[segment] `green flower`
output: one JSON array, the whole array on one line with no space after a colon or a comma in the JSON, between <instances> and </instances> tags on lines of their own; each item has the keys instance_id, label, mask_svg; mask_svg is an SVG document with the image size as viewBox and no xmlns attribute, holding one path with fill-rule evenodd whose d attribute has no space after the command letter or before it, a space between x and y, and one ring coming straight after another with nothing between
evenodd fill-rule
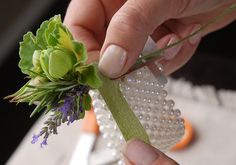
<instances>
[{"instance_id":1,"label":"green flower","mask_svg":"<svg viewBox=\"0 0 236 165\"><path fill-rule=\"evenodd\" d=\"M12 102L27 102L29 105L37 103L37 106L31 115L33 115L45 108L48 113L53 106L61 102L64 96L75 89L79 86L85 86L89 88L98 88L103 84L97 74L97 67L93 64L87 64L87 53L83 44L75 41L69 31L62 23L60 15L56 15L49 20L43 21L35 36L31 31L25 34L21 43L19 51L20 57L19 67L24 74L27 74L30 79L20 90L5 98L12 98ZM91 101L90 97L84 97L83 104L85 109L87 110Z\"/></svg>"},{"instance_id":2,"label":"green flower","mask_svg":"<svg viewBox=\"0 0 236 165\"><path fill-rule=\"evenodd\" d=\"M49 20L43 22L39 29L37 31L35 36L31 31L24 35L23 40L20 44L19 52L20 56L19 66L23 74L26 74L29 80L22 88L12 95L5 97L7 98L11 98L11 102L21 103L24 102L30 105L37 104L30 117L43 110L47 113L52 111L52 116L45 122L46 126L42 128L41 132L33 137L32 143L36 142L40 136L44 135L44 139L41 145L47 145L47 138L52 134L57 134L57 128L62 123L68 121L68 124L83 118L86 110L91 110L91 98L88 93L90 89L97 89L102 86L102 82L97 72L97 65L93 64L87 64L87 53L83 44L74 40L70 32L62 23L60 16L58 14Z\"/></svg>"},{"instance_id":3,"label":"green flower","mask_svg":"<svg viewBox=\"0 0 236 165\"><path fill-rule=\"evenodd\" d=\"M50 19L51 20L44 21L36 33L36 37L31 31L24 35L23 40L20 44L20 52L19 50L20 58L19 67L21 68L22 72L30 76L30 77L34 77L38 74L42 74L52 81L63 78L73 67L77 63L84 65L87 60L87 55L86 50L83 44L78 42L74 40L71 34L67 28L62 24L61 20L60 15L57 15Z\"/></svg>"},{"instance_id":4,"label":"green flower","mask_svg":"<svg viewBox=\"0 0 236 165\"><path fill-rule=\"evenodd\" d=\"M42 51L40 55L40 62L36 64L41 65L38 67L42 68L43 71L47 77L51 80L59 79L64 77L73 67L77 62L76 56L72 52L67 49L63 48L53 48L53 47Z\"/></svg>"}]
</instances>

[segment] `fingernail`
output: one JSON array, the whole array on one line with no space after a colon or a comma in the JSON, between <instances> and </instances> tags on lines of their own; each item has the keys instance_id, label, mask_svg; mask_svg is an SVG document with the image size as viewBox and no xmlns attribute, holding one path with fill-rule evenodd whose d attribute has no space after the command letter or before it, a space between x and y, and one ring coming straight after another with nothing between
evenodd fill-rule
<instances>
[{"instance_id":1,"label":"fingernail","mask_svg":"<svg viewBox=\"0 0 236 165\"><path fill-rule=\"evenodd\" d=\"M199 32L193 36L189 38L189 42L192 44L197 44L200 40L202 36L202 34L203 33ZM201 27L202 26L198 24L194 26L190 34L192 34L199 30Z\"/></svg>"},{"instance_id":2,"label":"fingernail","mask_svg":"<svg viewBox=\"0 0 236 165\"><path fill-rule=\"evenodd\" d=\"M154 40L149 36L146 42L142 51L143 54L146 54L151 52L157 50L157 46Z\"/></svg>"},{"instance_id":3,"label":"fingernail","mask_svg":"<svg viewBox=\"0 0 236 165\"><path fill-rule=\"evenodd\" d=\"M138 165L140 164L144 165L148 165L152 164L155 160L159 158L160 155L156 152L154 148L143 142L139 140L133 140L127 143L125 148L123 152L124 156L131 162Z\"/></svg>"},{"instance_id":4,"label":"fingernail","mask_svg":"<svg viewBox=\"0 0 236 165\"><path fill-rule=\"evenodd\" d=\"M166 60L170 60L174 58L179 52L182 47L182 43L180 43L170 48L166 49L164 53L164 57ZM169 41L167 45L168 46L179 41L180 40L176 37L172 37Z\"/></svg>"},{"instance_id":5,"label":"fingernail","mask_svg":"<svg viewBox=\"0 0 236 165\"><path fill-rule=\"evenodd\" d=\"M105 51L101 57L99 63L99 70L105 75L111 78L115 78L115 77L119 76L126 62L127 58L127 53L124 49L119 46L115 45L110 45Z\"/></svg>"}]
</instances>

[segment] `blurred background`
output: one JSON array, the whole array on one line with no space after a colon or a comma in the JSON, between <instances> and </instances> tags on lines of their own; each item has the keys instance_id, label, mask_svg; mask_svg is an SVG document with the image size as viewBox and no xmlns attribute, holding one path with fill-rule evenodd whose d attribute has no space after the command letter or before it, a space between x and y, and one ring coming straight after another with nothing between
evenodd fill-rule
<instances>
[{"instance_id":1,"label":"blurred background","mask_svg":"<svg viewBox=\"0 0 236 165\"><path fill-rule=\"evenodd\" d=\"M22 86L26 82L18 67L19 56L18 55L19 42L22 40L22 36L28 31L35 31L39 26L43 20L47 19L56 14L61 14L63 18L69 2L69 0L62 0L58 1L54 0L8 0L6 1L1 1L0 10L0 72L2 75L0 85L0 106L1 110L0 121L0 126L1 134L0 139L1 143L0 152L0 164L4 164L6 162L17 147L28 131L37 119L37 117L29 118L30 113L33 108L23 104L16 105L8 103L8 101L3 99L3 97L14 92ZM170 76L174 79L182 78L194 85L200 86L205 85L212 85L217 90L226 89L232 91L236 91L236 22L234 22L226 27L205 37L201 43L194 57L182 68ZM233 101L232 104L236 104Z\"/></svg>"}]
</instances>

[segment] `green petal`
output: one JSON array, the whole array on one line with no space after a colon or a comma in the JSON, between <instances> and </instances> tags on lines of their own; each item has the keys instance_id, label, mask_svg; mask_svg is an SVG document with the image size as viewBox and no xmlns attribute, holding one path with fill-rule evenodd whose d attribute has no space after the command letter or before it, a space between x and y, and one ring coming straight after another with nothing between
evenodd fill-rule
<instances>
[{"instance_id":1,"label":"green petal","mask_svg":"<svg viewBox=\"0 0 236 165\"><path fill-rule=\"evenodd\" d=\"M44 73L47 77L49 80L53 81L53 79L49 73L49 57L50 53L54 50L50 49L49 49L42 51L42 53L40 57L40 64L42 69Z\"/></svg>"},{"instance_id":2,"label":"green petal","mask_svg":"<svg viewBox=\"0 0 236 165\"><path fill-rule=\"evenodd\" d=\"M34 67L36 67L40 66L40 60L41 50L35 50L33 54L32 62Z\"/></svg>"},{"instance_id":3,"label":"green petal","mask_svg":"<svg viewBox=\"0 0 236 165\"><path fill-rule=\"evenodd\" d=\"M57 17L53 17L53 18L48 24L48 26L45 30L45 37L48 45L52 46L56 46L58 43L58 42L56 38L60 36L56 36L55 32L58 27L59 24L62 24L61 19L59 16Z\"/></svg>"},{"instance_id":4,"label":"green petal","mask_svg":"<svg viewBox=\"0 0 236 165\"><path fill-rule=\"evenodd\" d=\"M71 34L64 25L60 24L58 26L58 34L59 36L58 41L61 46L67 48L71 50L73 49L72 42L73 38Z\"/></svg>"},{"instance_id":5,"label":"green petal","mask_svg":"<svg viewBox=\"0 0 236 165\"><path fill-rule=\"evenodd\" d=\"M92 100L89 94L85 94L82 99L82 105L84 110L91 110L91 102Z\"/></svg>"},{"instance_id":6,"label":"green petal","mask_svg":"<svg viewBox=\"0 0 236 165\"><path fill-rule=\"evenodd\" d=\"M52 22L61 22L61 20L60 15L56 15L49 20L44 21L41 25L39 29L37 30L36 35L36 39L38 46L39 44L41 49L46 49L48 45L47 39L46 36L46 32L51 21Z\"/></svg>"},{"instance_id":7,"label":"green petal","mask_svg":"<svg viewBox=\"0 0 236 165\"><path fill-rule=\"evenodd\" d=\"M70 56L70 53L69 55L64 52L59 50L55 50L50 54L49 61L49 73L53 78L58 79L63 77L68 71L72 69L73 65L73 62Z\"/></svg>"},{"instance_id":8,"label":"green petal","mask_svg":"<svg viewBox=\"0 0 236 165\"><path fill-rule=\"evenodd\" d=\"M85 47L82 43L79 43L75 41L72 41L73 50L75 51L76 56L78 60L79 61L83 63L84 63L86 62L88 57L87 56L87 51Z\"/></svg>"},{"instance_id":9,"label":"green petal","mask_svg":"<svg viewBox=\"0 0 236 165\"><path fill-rule=\"evenodd\" d=\"M79 82L83 84L85 84L91 87L96 89L100 87L102 85L102 81L101 80L98 76L97 74L97 70L94 65L87 65L85 66L78 66L76 69L76 71L78 71L80 75Z\"/></svg>"},{"instance_id":10,"label":"green petal","mask_svg":"<svg viewBox=\"0 0 236 165\"><path fill-rule=\"evenodd\" d=\"M28 33L24 35L23 40L20 44L20 47L19 52L20 56L19 67L20 67L22 72L26 74L30 75L30 72L27 70L30 70L33 66L33 62L32 60L34 52L36 48L35 39L35 37L32 32L28 32Z\"/></svg>"},{"instance_id":11,"label":"green petal","mask_svg":"<svg viewBox=\"0 0 236 165\"><path fill-rule=\"evenodd\" d=\"M53 46L57 46L62 48L66 48L72 51L73 49L72 41L73 39L72 35L71 35L67 29L62 23L61 21L53 21L51 22L50 22L46 31L46 37L48 44L48 45Z\"/></svg>"}]
</instances>

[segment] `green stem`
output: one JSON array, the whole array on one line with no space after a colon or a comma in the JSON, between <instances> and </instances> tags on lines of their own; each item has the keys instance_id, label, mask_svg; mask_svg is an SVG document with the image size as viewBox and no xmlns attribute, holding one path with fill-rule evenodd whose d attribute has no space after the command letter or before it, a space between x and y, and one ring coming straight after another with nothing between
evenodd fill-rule
<instances>
[{"instance_id":1,"label":"green stem","mask_svg":"<svg viewBox=\"0 0 236 165\"><path fill-rule=\"evenodd\" d=\"M158 50L145 55L137 59L135 65L139 65L144 63L149 60L151 60L156 57L160 56L164 51L172 47L181 43L182 42L187 40L192 37L201 32L211 25L219 21L223 18L228 14L235 10L236 8L236 3L234 3L227 8L217 16L213 18L208 22L201 27L201 28L197 30L193 33L185 37L178 41L163 48Z\"/></svg>"}]
</instances>

